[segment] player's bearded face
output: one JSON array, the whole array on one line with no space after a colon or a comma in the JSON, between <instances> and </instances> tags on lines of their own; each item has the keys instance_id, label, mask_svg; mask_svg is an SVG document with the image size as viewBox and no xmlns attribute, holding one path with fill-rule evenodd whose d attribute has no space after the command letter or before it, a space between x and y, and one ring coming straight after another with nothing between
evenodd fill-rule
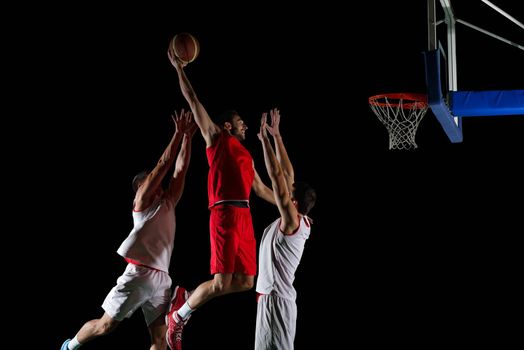
<instances>
[{"instance_id":1,"label":"player's bearded face","mask_svg":"<svg viewBox=\"0 0 524 350\"><path fill-rule=\"evenodd\" d=\"M233 126L231 131L232 135L238 138L238 139L243 140L245 139L245 133L247 129L247 127L241 119L239 119L233 122Z\"/></svg>"}]
</instances>

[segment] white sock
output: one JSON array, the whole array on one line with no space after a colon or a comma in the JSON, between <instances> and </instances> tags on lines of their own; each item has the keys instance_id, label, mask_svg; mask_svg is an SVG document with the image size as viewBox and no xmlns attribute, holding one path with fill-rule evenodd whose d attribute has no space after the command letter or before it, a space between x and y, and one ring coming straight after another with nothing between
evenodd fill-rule
<instances>
[{"instance_id":1,"label":"white sock","mask_svg":"<svg viewBox=\"0 0 524 350\"><path fill-rule=\"evenodd\" d=\"M181 319L184 320L188 318L194 310L190 308L190 307L187 301L184 304L177 312Z\"/></svg>"},{"instance_id":2,"label":"white sock","mask_svg":"<svg viewBox=\"0 0 524 350\"><path fill-rule=\"evenodd\" d=\"M70 341L70 343L68 345L68 349L71 350L75 350L79 348L83 344L79 343L79 342L76 336Z\"/></svg>"}]
</instances>

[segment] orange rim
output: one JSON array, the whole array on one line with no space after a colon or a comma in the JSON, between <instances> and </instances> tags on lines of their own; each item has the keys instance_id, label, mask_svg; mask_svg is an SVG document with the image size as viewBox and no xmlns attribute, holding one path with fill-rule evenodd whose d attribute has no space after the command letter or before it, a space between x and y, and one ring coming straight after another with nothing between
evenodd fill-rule
<instances>
[{"instance_id":1,"label":"orange rim","mask_svg":"<svg viewBox=\"0 0 524 350\"><path fill-rule=\"evenodd\" d=\"M370 105L385 107L391 106L400 107L404 109L409 109L414 108L421 109L427 107L427 97L425 94L415 93L388 93L384 94L381 94L369 97L368 101Z\"/></svg>"}]
</instances>

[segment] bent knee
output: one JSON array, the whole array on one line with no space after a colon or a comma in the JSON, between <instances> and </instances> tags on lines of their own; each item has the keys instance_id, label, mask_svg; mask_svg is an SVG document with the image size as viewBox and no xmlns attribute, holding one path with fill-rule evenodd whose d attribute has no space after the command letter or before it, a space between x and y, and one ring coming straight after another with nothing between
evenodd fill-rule
<instances>
[{"instance_id":1,"label":"bent knee","mask_svg":"<svg viewBox=\"0 0 524 350\"><path fill-rule=\"evenodd\" d=\"M252 279L250 280L244 281L243 286L246 291L249 290L253 289L254 285L254 281Z\"/></svg>"},{"instance_id":2,"label":"bent knee","mask_svg":"<svg viewBox=\"0 0 524 350\"><path fill-rule=\"evenodd\" d=\"M230 289L231 283L218 280L214 280L212 286L212 294L218 295L222 294L226 292Z\"/></svg>"},{"instance_id":3,"label":"bent knee","mask_svg":"<svg viewBox=\"0 0 524 350\"><path fill-rule=\"evenodd\" d=\"M254 286L254 282L252 278L248 278L244 279L239 279L235 280L235 288L241 291L247 291L253 288Z\"/></svg>"}]
</instances>

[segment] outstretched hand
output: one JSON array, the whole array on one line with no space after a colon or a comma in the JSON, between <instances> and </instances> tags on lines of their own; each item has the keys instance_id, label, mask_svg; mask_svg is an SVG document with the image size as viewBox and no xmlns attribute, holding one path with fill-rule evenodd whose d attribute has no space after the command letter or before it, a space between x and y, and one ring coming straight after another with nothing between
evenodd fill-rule
<instances>
[{"instance_id":1,"label":"outstretched hand","mask_svg":"<svg viewBox=\"0 0 524 350\"><path fill-rule=\"evenodd\" d=\"M267 124L267 111L262 114L260 127L259 132L258 134L257 132L257 136L261 142L262 141L266 138L268 137L267 134L267 130L269 127Z\"/></svg>"},{"instance_id":2,"label":"outstretched hand","mask_svg":"<svg viewBox=\"0 0 524 350\"><path fill-rule=\"evenodd\" d=\"M177 70L181 69L187 65L188 64L184 62L177 57L174 51L173 45L169 45L167 55L168 53L168 57L171 63Z\"/></svg>"},{"instance_id":3,"label":"outstretched hand","mask_svg":"<svg viewBox=\"0 0 524 350\"><path fill-rule=\"evenodd\" d=\"M198 128L198 126L192 117L192 114L191 116L191 125L189 129L186 133L188 137L192 138L193 137L195 133Z\"/></svg>"},{"instance_id":4,"label":"outstretched hand","mask_svg":"<svg viewBox=\"0 0 524 350\"><path fill-rule=\"evenodd\" d=\"M192 112L190 111L185 112L182 108L179 115L175 110L175 114L171 116L176 126L177 131L182 133L188 135L188 137L192 137L197 129L197 126L193 118Z\"/></svg>"},{"instance_id":5,"label":"outstretched hand","mask_svg":"<svg viewBox=\"0 0 524 350\"><path fill-rule=\"evenodd\" d=\"M274 137L280 136L279 124L280 122L280 113L278 109L277 108L273 108L270 112L271 118L271 126L267 125L267 128L271 135Z\"/></svg>"}]
</instances>

